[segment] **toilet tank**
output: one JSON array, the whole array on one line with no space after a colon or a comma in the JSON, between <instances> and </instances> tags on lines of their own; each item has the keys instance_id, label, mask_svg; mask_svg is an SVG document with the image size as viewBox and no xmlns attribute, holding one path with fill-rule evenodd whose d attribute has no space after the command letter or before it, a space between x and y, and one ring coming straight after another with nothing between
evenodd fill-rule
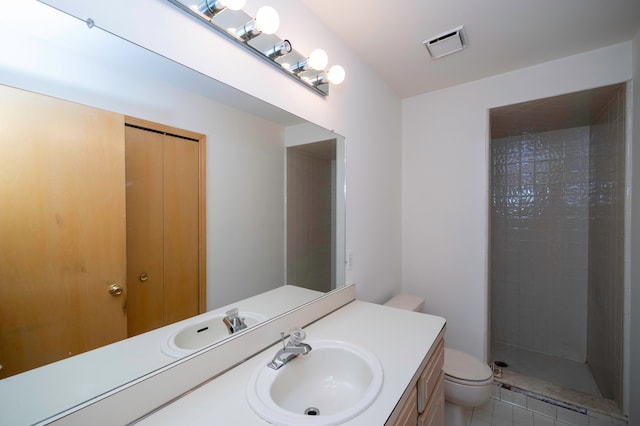
<instances>
[{"instance_id":1,"label":"toilet tank","mask_svg":"<svg viewBox=\"0 0 640 426\"><path fill-rule=\"evenodd\" d=\"M424 299L419 296L407 294L398 294L385 303L384 305L401 309L414 311L417 312L423 312L424 304Z\"/></svg>"}]
</instances>

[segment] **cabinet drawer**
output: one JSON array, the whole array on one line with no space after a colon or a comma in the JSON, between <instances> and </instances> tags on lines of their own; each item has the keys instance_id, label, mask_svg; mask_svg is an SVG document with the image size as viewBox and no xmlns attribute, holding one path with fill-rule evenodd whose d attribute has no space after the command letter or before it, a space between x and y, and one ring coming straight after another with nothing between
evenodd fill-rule
<instances>
[{"instance_id":1,"label":"cabinet drawer","mask_svg":"<svg viewBox=\"0 0 640 426\"><path fill-rule=\"evenodd\" d=\"M416 388L413 388L407 400L404 404L397 419L393 424L393 426L413 426L417 425L418 418L417 403L417 392Z\"/></svg>"},{"instance_id":2,"label":"cabinet drawer","mask_svg":"<svg viewBox=\"0 0 640 426\"><path fill-rule=\"evenodd\" d=\"M444 375L440 374L431 393L431 397L423 413L418 416L418 426L443 426L444 424L445 407L444 390Z\"/></svg>"},{"instance_id":3,"label":"cabinet drawer","mask_svg":"<svg viewBox=\"0 0 640 426\"><path fill-rule=\"evenodd\" d=\"M432 356L424 370L420 376L417 384L418 412L422 413L425 409L433 392L439 378L440 378L444 361L444 340L440 340Z\"/></svg>"}]
</instances>

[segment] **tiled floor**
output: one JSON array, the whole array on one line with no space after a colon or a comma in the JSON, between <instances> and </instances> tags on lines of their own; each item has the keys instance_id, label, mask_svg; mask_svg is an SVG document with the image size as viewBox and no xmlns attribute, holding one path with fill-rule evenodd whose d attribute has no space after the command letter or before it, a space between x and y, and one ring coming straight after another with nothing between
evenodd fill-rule
<instances>
[{"instance_id":1,"label":"tiled floor","mask_svg":"<svg viewBox=\"0 0 640 426\"><path fill-rule=\"evenodd\" d=\"M484 406L474 409L470 422L470 426L600 426L604 425L611 426L627 426L626 420L611 417L593 412L583 413L575 411L548 403L519 392L514 392L496 385L494 389L492 398Z\"/></svg>"},{"instance_id":2,"label":"tiled floor","mask_svg":"<svg viewBox=\"0 0 640 426\"><path fill-rule=\"evenodd\" d=\"M526 376L535 378L588 394L597 396L601 395L587 364L568 360L510 346L493 343L492 348L492 361L503 361L509 364L508 370L516 372Z\"/></svg>"}]
</instances>

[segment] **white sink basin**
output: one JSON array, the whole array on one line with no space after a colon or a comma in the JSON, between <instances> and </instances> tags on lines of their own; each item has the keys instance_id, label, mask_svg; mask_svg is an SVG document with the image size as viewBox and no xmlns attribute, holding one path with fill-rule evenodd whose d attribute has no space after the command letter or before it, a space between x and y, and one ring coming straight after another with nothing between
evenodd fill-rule
<instances>
[{"instance_id":1,"label":"white sink basin","mask_svg":"<svg viewBox=\"0 0 640 426\"><path fill-rule=\"evenodd\" d=\"M306 341L313 348L309 354L298 356L277 370L265 366L272 358L266 359L253 375L247 387L247 399L251 407L261 418L275 425L290 426L324 426L341 424L363 412L375 399L379 393L383 380L383 372L381 364L371 352L360 347L344 342L331 340Z\"/></svg>"},{"instance_id":2,"label":"white sink basin","mask_svg":"<svg viewBox=\"0 0 640 426\"><path fill-rule=\"evenodd\" d=\"M163 342L162 348L162 352L173 357L179 357L187 355L214 343L229 336L228 330L223 321L225 313L219 313L211 316L197 317L189 321L181 328L171 334L166 342ZM245 324L249 327L263 321L267 318L260 314L240 311L239 316L245 318Z\"/></svg>"}]
</instances>

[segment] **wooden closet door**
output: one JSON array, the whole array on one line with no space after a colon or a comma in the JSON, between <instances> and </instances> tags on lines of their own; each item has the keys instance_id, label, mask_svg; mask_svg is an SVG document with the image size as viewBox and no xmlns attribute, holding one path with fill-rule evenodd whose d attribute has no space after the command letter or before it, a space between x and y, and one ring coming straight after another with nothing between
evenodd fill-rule
<instances>
[{"instance_id":1,"label":"wooden closet door","mask_svg":"<svg viewBox=\"0 0 640 426\"><path fill-rule=\"evenodd\" d=\"M128 324L130 337L199 314L199 146L195 141L139 128L126 127L127 210L127 274L130 284L128 306ZM141 281L141 274L145 274L145 279Z\"/></svg>"},{"instance_id":2,"label":"wooden closet door","mask_svg":"<svg viewBox=\"0 0 640 426\"><path fill-rule=\"evenodd\" d=\"M199 168L198 143L193 141L169 135L164 135L164 221L165 323L169 324L199 314L199 239L199 215Z\"/></svg>"},{"instance_id":3,"label":"wooden closet door","mask_svg":"<svg viewBox=\"0 0 640 426\"><path fill-rule=\"evenodd\" d=\"M0 85L0 365L0 379L126 338L126 316L124 307L126 296L124 149L124 117L117 114ZM110 284L119 284L125 292L119 296L109 294Z\"/></svg>"},{"instance_id":4,"label":"wooden closet door","mask_svg":"<svg viewBox=\"0 0 640 426\"><path fill-rule=\"evenodd\" d=\"M127 126L125 130L126 148L126 187L127 241L127 278L129 285L129 291L127 304L128 318L128 335L133 336L160 327L164 325L163 290L164 283L163 228L163 135L137 128Z\"/></svg>"}]
</instances>

